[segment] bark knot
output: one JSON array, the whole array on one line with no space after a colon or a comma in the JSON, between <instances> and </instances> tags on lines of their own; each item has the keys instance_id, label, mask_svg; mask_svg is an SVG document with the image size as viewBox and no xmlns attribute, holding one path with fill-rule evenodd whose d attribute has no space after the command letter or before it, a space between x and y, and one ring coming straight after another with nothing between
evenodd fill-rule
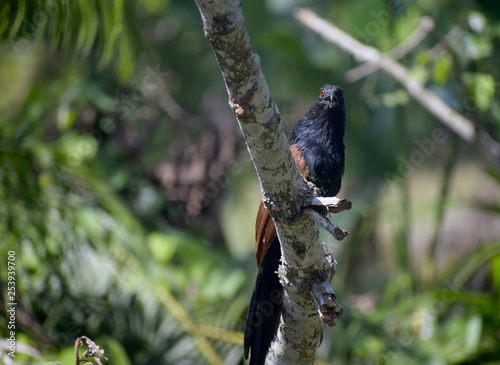
<instances>
[{"instance_id":1,"label":"bark knot","mask_svg":"<svg viewBox=\"0 0 500 365\"><path fill-rule=\"evenodd\" d=\"M248 116L252 110L255 106L250 103L254 96L257 89L257 82L254 82L252 85L245 93L242 97L238 99L234 98L231 98L230 105L237 117L241 117Z\"/></svg>"},{"instance_id":2,"label":"bark knot","mask_svg":"<svg viewBox=\"0 0 500 365\"><path fill-rule=\"evenodd\" d=\"M219 14L214 16L212 21L206 29L206 32L219 35L225 35L231 33L235 28L235 22L230 19L230 13Z\"/></svg>"}]
</instances>

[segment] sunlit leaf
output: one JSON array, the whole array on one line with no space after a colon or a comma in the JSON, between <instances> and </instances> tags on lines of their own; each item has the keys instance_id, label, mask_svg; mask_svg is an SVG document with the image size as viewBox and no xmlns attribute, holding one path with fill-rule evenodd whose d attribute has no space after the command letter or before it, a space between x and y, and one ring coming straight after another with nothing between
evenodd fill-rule
<instances>
[{"instance_id":1,"label":"sunlit leaf","mask_svg":"<svg viewBox=\"0 0 500 365\"><path fill-rule=\"evenodd\" d=\"M487 38L483 37L479 35L470 35L464 38L465 45L464 49L468 57L472 59L478 60L482 58L488 57L492 53L493 49L491 41Z\"/></svg>"},{"instance_id":2,"label":"sunlit leaf","mask_svg":"<svg viewBox=\"0 0 500 365\"><path fill-rule=\"evenodd\" d=\"M465 351L472 353L477 350L481 337L482 323L482 319L480 315L475 315L468 320L465 333Z\"/></svg>"},{"instance_id":3,"label":"sunlit leaf","mask_svg":"<svg viewBox=\"0 0 500 365\"><path fill-rule=\"evenodd\" d=\"M495 81L494 77L490 74L480 73L468 73L464 75L464 79L467 83L472 94L476 105L481 111L485 111L488 109L495 92Z\"/></svg>"},{"instance_id":4,"label":"sunlit leaf","mask_svg":"<svg viewBox=\"0 0 500 365\"><path fill-rule=\"evenodd\" d=\"M73 110L67 105L63 105L59 108L58 117L58 125L60 129L70 129L73 124L76 118L76 112Z\"/></svg>"},{"instance_id":5,"label":"sunlit leaf","mask_svg":"<svg viewBox=\"0 0 500 365\"><path fill-rule=\"evenodd\" d=\"M448 57L440 57L442 58L438 59L434 65L433 70L433 81L439 84L445 84L448 80L450 76L451 68L451 59Z\"/></svg>"},{"instance_id":6,"label":"sunlit leaf","mask_svg":"<svg viewBox=\"0 0 500 365\"><path fill-rule=\"evenodd\" d=\"M406 105L409 101L410 100L408 94L405 90L399 89L395 91L390 93L386 93L382 95L382 104L387 107L389 108L393 108L399 105Z\"/></svg>"},{"instance_id":7,"label":"sunlit leaf","mask_svg":"<svg viewBox=\"0 0 500 365\"><path fill-rule=\"evenodd\" d=\"M170 236L160 232L151 232L147 237L147 245L155 259L164 264L168 262L172 258L176 251L177 247L177 240L173 240Z\"/></svg>"},{"instance_id":8,"label":"sunlit leaf","mask_svg":"<svg viewBox=\"0 0 500 365\"><path fill-rule=\"evenodd\" d=\"M495 288L496 286L497 293L500 293L500 255L496 255L491 261L490 266L490 270Z\"/></svg>"},{"instance_id":9,"label":"sunlit leaf","mask_svg":"<svg viewBox=\"0 0 500 365\"><path fill-rule=\"evenodd\" d=\"M62 144L63 152L67 161L70 165L75 166L87 160L93 159L97 152L97 148L98 144L96 139L89 135L85 135L69 134L65 136L61 142Z\"/></svg>"}]
</instances>

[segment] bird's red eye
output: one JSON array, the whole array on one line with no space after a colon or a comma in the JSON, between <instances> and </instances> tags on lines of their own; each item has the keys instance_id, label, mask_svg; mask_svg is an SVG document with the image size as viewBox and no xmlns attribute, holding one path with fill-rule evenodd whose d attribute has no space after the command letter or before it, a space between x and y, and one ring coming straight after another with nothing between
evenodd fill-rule
<instances>
[{"instance_id":1,"label":"bird's red eye","mask_svg":"<svg viewBox=\"0 0 500 365\"><path fill-rule=\"evenodd\" d=\"M342 98L344 97L344 95L343 91L340 91L339 93L339 97Z\"/></svg>"},{"instance_id":2,"label":"bird's red eye","mask_svg":"<svg viewBox=\"0 0 500 365\"><path fill-rule=\"evenodd\" d=\"M320 93L321 96L325 95L324 94L324 90L321 90Z\"/></svg>"}]
</instances>

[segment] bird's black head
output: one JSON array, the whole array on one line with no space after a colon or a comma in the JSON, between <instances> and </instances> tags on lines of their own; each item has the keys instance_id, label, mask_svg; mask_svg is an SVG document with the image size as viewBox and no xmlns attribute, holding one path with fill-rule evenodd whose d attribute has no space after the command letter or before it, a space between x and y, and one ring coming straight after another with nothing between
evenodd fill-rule
<instances>
[{"instance_id":1,"label":"bird's black head","mask_svg":"<svg viewBox=\"0 0 500 365\"><path fill-rule=\"evenodd\" d=\"M343 89L339 86L326 84L320 90L320 94L318 99L317 104L324 105L328 106L330 108L334 107L339 106L343 107L345 105L344 94Z\"/></svg>"}]
</instances>

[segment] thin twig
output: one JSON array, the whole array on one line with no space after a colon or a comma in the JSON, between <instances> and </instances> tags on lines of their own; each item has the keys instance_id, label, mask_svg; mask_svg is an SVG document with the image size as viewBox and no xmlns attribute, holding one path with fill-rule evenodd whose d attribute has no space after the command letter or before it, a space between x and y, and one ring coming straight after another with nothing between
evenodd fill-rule
<instances>
[{"instance_id":1,"label":"thin twig","mask_svg":"<svg viewBox=\"0 0 500 365\"><path fill-rule=\"evenodd\" d=\"M75 365L79 365L80 361L79 352L79 348L82 344L82 342L81 338L77 338L75 342Z\"/></svg>"},{"instance_id":2,"label":"thin twig","mask_svg":"<svg viewBox=\"0 0 500 365\"><path fill-rule=\"evenodd\" d=\"M435 25L434 20L428 16L424 16L419 20L419 24L416 30L409 36L399 45L389 53L396 59L399 59L403 57L411 51L421 43L429 33L434 29Z\"/></svg>"},{"instance_id":3,"label":"thin twig","mask_svg":"<svg viewBox=\"0 0 500 365\"><path fill-rule=\"evenodd\" d=\"M87 361L85 364L94 364L88 360L91 358L99 365L102 365L101 359L108 360L104 355L104 350L99 347L96 343L86 336L80 336L75 341L75 365L78 365L84 361ZM83 344L83 339L85 339L88 348L84 352L80 358L79 356L79 349Z\"/></svg>"},{"instance_id":4,"label":"thin twig","mask_svg":"<svg viewBox=\"0 0 500 365\"><path fill-rule=\"evenodd\" d=\"M397 60L402 58L412 50L425 39L429 32L433 30L435 25L433 19L427 16L425 16L420 19L419 24L415 31L407 37L404 41L387 54ZM369 61L346 72L345 76L348 81L353 82L365 77L378 70L380 66Z\"/></svg>"},{"instance_id":5,"label":"thin twig","mask_svg":"<svg viewBox=\"0 0 500 365\"><path fill-rule=\"evenodd\" d=\"M335 294L332 288L329 283L322 282L314 286L311 293L315 301L320 318L324 323L331 327L336 325L335 320L339 318L343 313L343 309L341 305L337 302Z\"/></svg>"},{"instance_id":6,"label":"thin twig","mask_svg":"<svg viewBox=\"0 0 500 365\"><path fill-rule=\"evenodd\" d=\"M315 210L310 208L306 208L305 213L307 214L317 223L324 229L335 237L339 241L343 240L349 233L349 232L338 227L333 224L324 216L319 213Z\"/></svg>"},{"instance_id":7,"label":"thin twig","mask_svg":"<svg viewBox=\"0 0 500 365\"><path fill-rule=\"evenodd\" d=\"M174 121L180 124L191 128L200 124L200 119L195 115L184 109L173 99L165 85L160 84L150 88L145 88L145 92L146 96L152 100Z\"/></svg>"},{"instance_id":8,"label":"thin twig","mask_svg":"<svg viewBox=\"0 0 500 365\"><path fill-rule=\"evenodd\" d=\"M456 25L446 34L440 42L436 44L433 48L428 51L428 56L429 54L431 61L435 61L441 57L463 37L464 32L460 26Z\"/></svg>"},{"instance_id":9,"label":"thin twig","mask_svg":"<svg viewBox=\"0 0 500 365\"><path fill-rule=\"evenodd\" d=\"M457 138L453 138L444 168L440 192L438 198L436 205L433 234L427 255L427 259L430 264L427 271L428 271L426 279L429 280L436 280L437 268L437 252L440 232L443 227L443 222L445 210L445 206L448 198L451 182L452 184L452 173L457 161Z\"/></svg>"},{"instance_id":10,"label":"thin twig","mask_svg":"<svg viewBox=\"0 0 500 365\"><path fill-rule=\"evenodd\" d=\"M350 210L352 206L352 203L346 199L341 199L337 197L316 197L316 196L311 199L309 206L315 209L320 208L325 208L331 213L338 213L346 210Z\"/></svg>"}]
</instances>

